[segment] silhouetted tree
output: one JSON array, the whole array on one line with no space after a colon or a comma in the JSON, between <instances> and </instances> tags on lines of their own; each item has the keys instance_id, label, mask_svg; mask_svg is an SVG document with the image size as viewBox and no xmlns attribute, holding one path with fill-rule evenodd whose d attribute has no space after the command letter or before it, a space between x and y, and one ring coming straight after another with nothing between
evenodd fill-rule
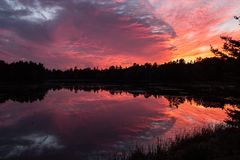
<instances>
[{"instance_id":1,"label":"silhouetted tree","mask_svg":"<svg viewBox=\"0 0 240 160\"><path fill-rule=\"evenodd\" d=\"M224 42L223 49L222 50L216 49L214 49L211 45L211 50L216 56L221 58L224 59L231 58L240 59L240 40L235 40L230 37L226 36L221 36L221 39L225 41ZM235 16L234 18L238 20L239 22L240 20L240 16Z\"/></svg>"},{"instance_id":2,"label":"silhouetted tree","mask_svg":"<svg viewBox=\"0 0 240 160\"><path fill-rule=\"evenodd\" d=\"M239 40L235 40L230 37L229 37L224 36L220 38L225 41L223 46L223 50L221 51L218 49L214 49L211 45L211 51L218 57L225 59L229 58L233 58L237 59L240 58L240 42Z\"/></svg>"},{"instance_id":3,"label":"silhouetted tree","mask_svg":"<svg viewBox=\"0 0 240 160\"><path fill-rule=\"evenodd\" d=\"M3 61L0 61L0 73L1 77L0 78L0 82L22 82L20 83L27 82L27 83L34 82L42 82L46 79L47 71L43 65L44 64L31 62L22 62L24 61L15 62L8 64Z\"/></svg>"},{"instance_id":4,"label":"silhouetted tree","mask_svg":"<svg viewBox=\"0 0 240 160\"><path fill-rule=\"evenodd\" d=\"M228 109L227 112L229 119L224 122L228 123L226 124L232 127L240 128L240 111L238 107L238 109L234 108L236 109Z\"/></svg>"}]
</instances>

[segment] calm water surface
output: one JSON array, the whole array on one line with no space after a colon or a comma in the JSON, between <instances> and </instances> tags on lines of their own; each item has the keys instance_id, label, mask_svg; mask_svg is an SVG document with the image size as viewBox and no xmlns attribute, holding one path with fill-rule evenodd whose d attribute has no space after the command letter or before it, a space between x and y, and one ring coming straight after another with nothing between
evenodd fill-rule
<instances>
[{"instance_id":1,"label":"calm water surface","mask_svg":"<svg viewBox=\"0 0 240 160\"><path fill-rule=\"evenodd\" d=\"M48 151L55 152L59 151L77 155L86 159L92 159L97 155L103 155L114 152L127 150L137 144L149 144L157 139L157 137L171 137L186 130L191 130L197 127L202 127L211 124L221 123L226 117L225 110L218 108L206 108L192 101L186 100L177 106L170 105L169 101L166 97L162 96L158 98L150 97L147 98L142 95L134 98L132 94L126 93L112 95L107 91L90 92L84 91L75 92L65 89L55 91L51 90L46 94L44 99L32 102L20 102L9 100L0 104L0 158L9 158L22 155L31 150L31 154L41 155Z\"/></svg>"}]
</instances>

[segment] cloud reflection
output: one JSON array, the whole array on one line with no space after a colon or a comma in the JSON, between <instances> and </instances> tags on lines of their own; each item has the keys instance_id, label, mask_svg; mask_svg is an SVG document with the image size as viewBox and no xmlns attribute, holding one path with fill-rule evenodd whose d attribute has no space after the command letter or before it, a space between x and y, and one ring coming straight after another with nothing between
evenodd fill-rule
<instances>
[{"instance_id":1,"label":"cloud reflection","mask_svg":"<svg viewBox=\"0 0 240 160\"><path fill-rule=\"evenodd\" d=\"M184 129L190 129L196 127L203 126L207 123L211 123L222 122L226 116L223 110L219 109L209 109L197 106L188 102L183 103L179 109L175 108L170 108L168 100L163 97L157 99L153 97L146 98L142 95L135 98L130 94L122 93L122 95L113 95L105 91L101 91L97 93L81 91L75 93L68 90L64 89L57 91L49 91L44 100L32 103L21 103L9 101L0 105L0 119L4 119L0 124L0 132L2 148L6 145L10 146L7 154L13 154L20 145L25 141L33 148L37 147L36 144L46 136L48 137L47 141L43 143L39 147L43 149L54 148L60 148L73 152L80 152L84 155L91 155L95 153L117 151L127 149L131 146L137 143L147 144L155 140L160 136L171 136L172 133Z\"/></svg>"}]
</instances>

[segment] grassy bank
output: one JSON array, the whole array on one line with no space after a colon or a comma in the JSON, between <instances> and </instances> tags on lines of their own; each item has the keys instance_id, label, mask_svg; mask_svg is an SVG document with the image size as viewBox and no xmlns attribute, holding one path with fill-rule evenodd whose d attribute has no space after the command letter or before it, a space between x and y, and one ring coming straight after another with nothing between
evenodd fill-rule
<instances>
[{"instance_id":1,"label":"grassy bank","mask_svg":"<svg viewBox=\"0 0 240 160\"><path fill-rule=\"evenodd\" d=\"M218 127L210 128L212 127L202 129L191 134L186 134L179 136L177 136L175 140L170 141L166 142L160 141L156 144L150 147L148 147L147 151L141 147L137 147L136 149L126 156L119 156L113 159L118 160L240 160L240 128L227 128L223 126L216 126Z\"/></svg>"}]
</instances>

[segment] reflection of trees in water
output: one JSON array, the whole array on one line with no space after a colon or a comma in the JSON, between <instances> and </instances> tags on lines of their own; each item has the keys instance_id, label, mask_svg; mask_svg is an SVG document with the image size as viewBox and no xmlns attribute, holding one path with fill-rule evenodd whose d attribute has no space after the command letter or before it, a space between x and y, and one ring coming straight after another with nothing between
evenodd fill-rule
<instances>
[{"instance_id":1,"label":"reflection of trees in water","mask_svg":"<svg viewBox=\"0 0 240 160\"><path fill-rule=\"evenodd\" d=\"M67 89L71 91L76 93L80 91L91 92L98 93L96 92L107 91L113 95L120 95L125 93L130 94L134 97L143 96L146 98L152 97L157 98L165 97L169 102L169 107L174 107L178 108L179 107L186 102L189 103L194 103L201 106L205 107L222 108L227 105L235 106L237 107L230 110L228 108L227 113L229 117L225 122L230 126L236 127L240 127L240 112L239 107L240 103L240 99L228 96L209 96L209 94L195 95L189 92L183 92L183 90L171 89L159 89L137 88L131 87L133 88L110 85L76 85L66 84L64 85L49 85L21 87L14 87L2 88L0 91L0 103L4 103L9 100L16 101L22 103L30 103L43 100L45 96L49 90L58 91L58 90Z\"/></svg>"},{"instance_id":2,"label":"reflection of trees in water","mask_svg":"<svg viewBox=\"0 0 240 160\"><path fill-rule=\"evenodd\" d=\"M27 103L25 102L30 103L37 101L39 101L43 100L49 89L49 88L37 86L29 86L27 87L15 87L1 88L0 95L0 103L4 103L9 100L16 101L14 102Z\"/></svg>"},{"instance_id":3,"label":"reflection of trees in water","mask_svg":"<svg viewBox=\"0 0 240 160\"><path fill-rule=\"evenodd\" d=\"M180 96L163 96L169 101L169 105L171 108L176 107L177 108L186 101L186 97Z\"/></svg>"},{"instance_id":4,"label":"reflection of trees in water","mask_svg":"<svg viewBox=\"0 0 240 160\"><path fill-rule=\"evenodd\" d=\"M232 108L234 109L228 109L227 111L228 117L229 118L225 121L227 125L232 126L230 127L240 128L240 110L239 106L237 107Z\"/></svg>"},{"instance_id":5,"label":"reflection of trees in water","mask_svg":"<svg viewBox=\"0 0 240 160\"><path fill-rule=\"evenodd\" d=\"M152 97L156 98L165 97L169 102L169 106L178 108L182 104L186 102L195 103L202 106L206 107L223 108L227 104L232 105L236 105L240 104L240 100L236 98L233 98L225 96L210 96L206 94L200 95L195 95L192 93L187 92L183 92L183 90L173 89L152 89L141 87L126 87L114 85L82 85L63 84L59 85L47 85L25 86L2 88L0 92L1 97L0 98L0 103L4 103L8 100L11 100L23 103L24 102L33 103L31 102L39 101L43 100L45 96L49 90L57 91L58 90L67 89L71 91L76 93L80 91L91 92L98 93L96 92L107 91L113 95L130 94L134 97L143 96L146 98Z\"/></svg>"},{"instance_id":6,"label":"reflection of trees in water","mask_svg":"<svg viewBox=\"0 0 240 160\"><path fill-rule=\"evenodd\" d=\"M195 95L196 90L189 92L183 92L183 90L173 89L152 89L140 87L140 88L116 86L112 85L76 85L66 84L64 85L49 85L21 87L10 87L1 89L0 94L0 103L4 103L9 100L10 100L22 103L30 103L43 100L48 91L51 90L55 91L63 89L67 89L71 91L76 93L80 91L91 92L98 93L96 92L107 91L113 95L120 95L125 93L130 94L134 97L143 96L146 98L152 97L157 98L165 97L169 102L169 107L173 107L178 108L186 102L190 103L194 103L199 106L217 108L224 108L227 104L233 106L238 106L240 103L240 99L227 96L209 96L210 94ZM240 126L240 110L228 110L227 113L229 115L229 119L225 122L231 126Z\"/></svg>"},{"instance_id":7,"label":"reflection of trees in water","mask_svg":"<svg viewBox=\"0 0 240 160\"><path fill-rule=\"evenodd\" d=\"M231 105L235 105L240 103L240 101L235 100L231 99L229 99L222 97L219 98L219 97L200 96L194 96L190 95L192 96L165 96L165 98L169 101L170 107L175 107L177 108L182 104L186 102L192 103L193 102L198 105L201 106L208 108L208 107L215 108L224 108L224 106L228 104Z\"/></svg>"}]
</instances>

